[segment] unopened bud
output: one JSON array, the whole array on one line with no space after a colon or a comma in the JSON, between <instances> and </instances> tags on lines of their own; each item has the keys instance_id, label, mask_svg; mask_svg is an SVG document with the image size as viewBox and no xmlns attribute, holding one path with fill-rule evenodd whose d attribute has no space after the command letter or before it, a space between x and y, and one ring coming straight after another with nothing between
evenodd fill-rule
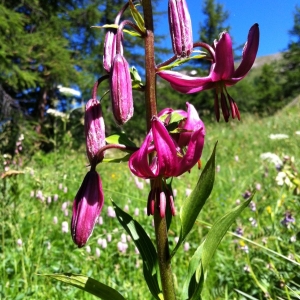
<instances>
[{"instance_id":1,"label":"unopened bud","mask_svg":"<svg viewBox=\"0 0 300 300\"><path fill-rule=\"evenodd\" d=\"M99 174L95 171L89 171L86 175L78 192L75 198L73 205L73 211L71 225L71 232L74 243L78 245L78 247L83 247L91 235L95 224L98 217L102 209L104 201L104 197L102 189L102 185L101 180Z\"/></svg>"},{"instance_id":2,"label":"unopened bud","mask_svg":"<svg viewBox=\"0 0 300 300\"><path fill-rule=\"evenodd\" d=\"M104 46L103 65L104 69L108 72L110 72L112 67L113 61L116 55L116 43L117 37L116 33L112 30L110 30L106 33L105 37ZM123 50L122 43L120 45L120 54L123 54Z\"/></svg>"},{"instance_id":3,"label":"unopened bud","mask_svg":"<svg viewBox=\"0 0 300 300\"><path fill-rule=\"evenodd\" d=\"M112 105L113 114L116 121L118 125L122 125L128 121L132 117L134 108L133 107L132 87L129 66L125 58L121 54L117 54L114 59L112 68L110 86L110 90Z\"/></svg>"},{"instance_id":4,"label":"unopened bud","mask_svg":"<svg viewBox=\"0 0 300 300\"><path fill-rule=\"evenodd\" d=\"M87 155L89 160L91 164L99 150L105 145L105 126L100 102L96 99L91 99L86 103L85 120L85 125L86 147ZM100 155L102 156L97 158L97 162L98 161L103 159L104 153Z\"/></svg>"},{"instance_id":5,"label":"unopened bud","mask_svg":"<svg viewBox=\"0 0 300 300\"><path fill-rule=\"evenodd\" d=\"M191 53L193 48L193 44L192 25L190 16L187 5L185 0L169 0L168 12L169 16L169 23L170 31L172 42L173 50L177 57L188 57Z\"/></svg>"}]
</instances>

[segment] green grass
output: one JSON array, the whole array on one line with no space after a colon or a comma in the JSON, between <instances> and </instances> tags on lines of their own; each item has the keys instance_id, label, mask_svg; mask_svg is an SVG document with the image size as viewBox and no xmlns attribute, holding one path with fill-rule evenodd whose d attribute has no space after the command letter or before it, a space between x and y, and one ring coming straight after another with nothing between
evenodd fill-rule
<instances>
[{"instance_id":1,"label":"green grass","mask_svg":"<svg viewBox=\"0 0 300 300\"><path fill-rule=\"evenodd\" d=\"M10 167L24 171L24 174L6 177L0 181L1 213L1 268L0 299L94 299L95 297L39 274L70 272L90 276L117 289L127 299L152 299L143 280L142 262L131 240L126 253L119 253L117 245L123 231L116 219L107 217L107 209L112 198L121 208L128 204L130 214L134 213L135 208L139 208L139 215L135 217L143 226L152 239L154 237L152 219L144 214L149 186L145 182L143 190L138 190L125 164L100 164L97 168L102 178L105 197L105 203L102 213L103 225L97 224L92 236L88 243L92 252L88 253L86 248L77 249L71 239L70 232L62 233L62 221L70 222L73 199L87 170L84 150L74 151L66 147L58 152L47 154L40 152L36 153L27 167ZM272 163L261 160L260 155L265 152L274 153L283 158L284 154L295 158L295 169L300 170L300 136L294 132L300 131L300 109L298 105L288 108L269 118L260 119L254 116L242 116L242 122L232 121L227 124L222 122L207 125L206 143L202 159L202 165L206 162L217 139L218 143L216 163L219 167L213 191L198 219L195 227L187 239L191 248L186 252L181 248L174 258L173 269L175 276L175 284L179 294L190 258L208 232L208 226L227 211L235 207L238 200L243 201L242 194L247 190L254 192L258 183L262 188L256 191L253 202L256 206L256 210L247 209L231 228L232 233L239 227L243 230L243 238L228 233L223 240L215 256L208 275L203 294L203 299L252 299L263 299L267 293L270 299L300 299L300 278L299 274L300 252L300 223L297 215L300 210L300 202L299 195L294 195L292 189L276 185L275 178L278 172ZM177 190L176 205L178 211L188 188L193 188L200 172L195 168L190 173L175 179L172 187ZM170 231L170 247L175 245L175 239L179 234L180 223L179 218L175 216ZM286 228L280 223L288 210L296 220ZM97 244L98 238L107 238L108 233L112 235L112 240L104 250ZM268 135L277 133L287 134L290 138L281 140L271 140ZM36 198L37 191L41 191L45 198L44 201ZM66 202L68 215L62 209L62 204ZM100 258L96 254L96 248L101 250ZM22 240L22 246L17 245L18 238ZM58 194L58 201L53 200L54 194ZM54 224L53 217L58 218L58 223ZM296 236L296 242L292 242L291 238ZM51 203L46 202L51 197ZM244 250L247 245L248 253Z\"/></svg>"}]
</instances>

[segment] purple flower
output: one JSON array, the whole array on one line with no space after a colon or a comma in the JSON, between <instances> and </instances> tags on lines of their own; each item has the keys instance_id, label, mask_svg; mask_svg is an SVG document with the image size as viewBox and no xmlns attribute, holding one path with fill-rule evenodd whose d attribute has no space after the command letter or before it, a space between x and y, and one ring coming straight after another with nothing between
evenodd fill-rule
<instances>
[{"instance_id":1,"label":"purple flower","mask_svg":"<svg viewBox=\"0 0 300 300\"><path fill-rule=\"evenodd\" d=\"M91 99L86 103L85 116L85 127L86 147L87 155L91 165L96 164L104 158L104 152L102 152L100 157L96 157L98 152L105 144L105 127L104 120L102 114L102 110L100 102L96 99Z\"/></svg>"},{"instance_id":2,"label":"purple flower","mask_svg":"<svg viewBox=\"0 0 300 300\"><path fill-rule=\"evenodd\" d=\"M190 16L187 5L185 0L169 0L168 9L169 25L172 42L173 50L177 57L188 57L191 53L193 49L193 44L192 25Z\"/></svg>"},{"instance_id":3,"label":"purple flower","mask_svg":"<svg viewBox=\"0 0 300 300\"><path fill-rule=\"evenodd\" d=\"M157 177L162 177L166 178L175 176L179 176L192 168L199 160L201 156L204 143L205 129L204 124L199 117L193 119L194 127L189 130L192 132L188 132L188 139L184 143L186 146L186 150L182 149L173 137L169 133L163 122L159 118L154 116L151 122L151 129L139 150L132 154L129 161L129 167L132 173L141 178L148 179L153 179ZM191 115L196 111L192 104L187 103L188 111L187 120L191 119ZM148 154L155 153L151 163L148 162ZM177 139L181 141L181 136ZM160 113L159 116L164 115Z\"/></svg>"},{"instance_id":4,"label":"purple flower","mask_svg":"<svg viewBox=\"0 0 300 300\"><path fill-rule=\"evenodd\" d=\"M250 191L246 190L245 193L242 194L242 197L245 199L249 199L251 196L252 195Z\"/></svg>"},{"instance_id":5,"label":"purple flower","mask_svg":"<svg viewBox=\"0 0 300 300\"><path fill-rule=\"evenodd\" d=\"M122 125L128 121L133 115L134 107L133 108L132 86L129 68L129 66L125 58L121 54L117 54L114 59L110 79L110 93L111 97L113 114L116 122L118 125Z\"/></svg>"},{"instance_id":6,"label":"purple flower","mask_svg":"<svg viewBox=\"0 0 300 300\"><path fill-rule=\"evenodd\" d=\"M210 72L207 77L192 77L173 71L159 71L158 75L169 82L174 89L180 92L187 94L194 93L210 89L215 89L215 111L218 122L220 117L219 106L220 101L223 115L226 122L228 121L230 114L228 104L229 103L232 118L240 118L239 110L234 100L230 96L227 91L226 86L232 86L245 77L251 68L255 60L258 49L259 41L259 29L258 24L254 24L250 29L248 36L248 39L244 47L242 60L238 68L235 71L231 39L228 33L224 32L221 35L219 40L214 42L214 50L212 50L212 64Z\"/></svg>"},{"instance_id":7,"label":"purple flower","mask_svg":"<svg viewBox=\"0 0 300 300\"><path fill-rule=\"evenodd\" d=\"M284 219L281 222L281 224L287 227L289 227L290 223L295 223L295 219L290 212L286 212L285 215Z\"/></svg>"},{"instance_id":8,"label":"purple flower","mask_svg":"<svg viewBox=\"0 0 300 300\"><path fill-rule=\"evenodd\" d=\"M101 180L99 175L96 171L92 170L87 173L77 194L74 201L73 206L73 211L71 225L71 232L74 243L78 245L78 247L83 247L91 235L96 221L102 209L104 201L104 197L102 189L102 185Z\"/></svg>"},{"instance_id":9,"label":"purple flower","mask_svg":"<svg viewBox=\"0 0 300 300\"><path fill-rule=\"evenodd\" d=\"M154 116L151 122L151 129L141 146L139 150L132 154L129 160L129 167L132 173L137 176L144 179L155 179L154 185L149 194L148 198L147 211L148 215L154 214L155 202L160 211L160 216L164 217L167 203L170 206L172 214L175 215L175 210L172 191L169 190L166 185L162 187L161 181L166 178L180 175L190 170L199 160L201 156L204 143L205 129L203 122L200 119L194 108L191 104L187 103L188 111L180 122L177 131L180 133L170 134L165 126L168 125L173 113L182 113L182 111L174 111L171 109L166 109L159 113L158 116ZM153 154L151 162L148 161L148 154ZM164 124L159 117L166 119Z\"/></svg>"}]
</instances>

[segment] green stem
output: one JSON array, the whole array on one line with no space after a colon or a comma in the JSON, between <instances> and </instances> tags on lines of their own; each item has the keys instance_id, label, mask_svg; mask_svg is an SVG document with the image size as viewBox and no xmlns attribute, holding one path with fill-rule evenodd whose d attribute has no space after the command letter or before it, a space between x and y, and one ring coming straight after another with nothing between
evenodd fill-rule
<instances>
[{"instance_id":1,"label":"green stem","mask_svg":"<svg viewBox=\"0 0 300 300\"><path fill-rule=\"evenodd\" d=\"M154 49L153 17L151 0L144 0L143 5L145 25L147 32L145 39L145 61L146 77L145 98L147 129L150 130L152 116L157 114L156 93L156 79ZM155 206L154 219L156 238L158 261L160 272L162 289L164 300L174 300L176 299L173 281L173 276L171 268L171 263L169 251L166 218L161 218L156 204ZM151 183L151 187L153 187L153 180ZM156 199L157 202L160 199Z\"/></svg>"}]
</instances>

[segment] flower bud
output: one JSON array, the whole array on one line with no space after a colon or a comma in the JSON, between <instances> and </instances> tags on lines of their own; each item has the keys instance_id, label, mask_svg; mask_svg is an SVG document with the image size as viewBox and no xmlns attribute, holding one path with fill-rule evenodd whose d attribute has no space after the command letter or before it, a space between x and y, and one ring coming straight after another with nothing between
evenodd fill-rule
<instances>
[{"instance_id":1,"label":"flower bud","mask_svg":"<svg viewBox=\"0 0 300 300\"><path fill-rule=\"evenodd\" d=\"M86 103L85 120L85 125L86 147L87 155L89 160L91 164L98 152L105 144L105 126L100 102L96 99L91 99ZM96 158L96 162L103 160L104 153L101 153L101 157Z\"/></svg>"},{"instance_id":2,"label":"flower bud","mask_svg":"<svg viewBox=\"0 0 300 300\"><path fill-rule=\"evenodd\" d=\"M104 68L108 73L109 71L110 73L114 58L116 55L116 43L117 37L116 33L112 30L110 30L106 33L105 37L104 46L103 65ZM123 54L123 50L122 43L120 45L120 54Z\"/></svg>"},{"instance_id":3,"label":"flower bud","mask_svg":"<svg viewBox=\"0 0 300 300\"><path fill-rule=\"evenodd\" d=\"M193 47L193 42L192 27L191 20L187 5L185 0L169 0L168 12L169 18L169 23L170 31L172 42L173 50L177 57L187 57L191 54Z\"/></svg>"},{"instance_id":4,"label":"flower bud","mask_svg":"<svg viewBox=\"0 0 300 300\"><path fill-rule=\"evenodd\" d=\"M73 211L71 223L71 231L73 242L79 246L77 247L83 247L91 235L96 221L102 209L104 201L104 197L102 189L102 185L101 180L99 174L95 171L92 170L87 173L77 194L74 201L73 206Z\"/></svg>"},{"instance_id":5,"label":"flower bud","mask_svg":"<svg viewBox=\"0 0 300 300\"><path fill-rule=\"evenodd\" d=\"M110 84L110 90L112 105L113 114L117 124L122 125L128 121L132 117L134 108L133 107L132 87L129 66L125 58L121 54L117 54L114 59L111 73Z\"/></svg>"}]
</instances>

